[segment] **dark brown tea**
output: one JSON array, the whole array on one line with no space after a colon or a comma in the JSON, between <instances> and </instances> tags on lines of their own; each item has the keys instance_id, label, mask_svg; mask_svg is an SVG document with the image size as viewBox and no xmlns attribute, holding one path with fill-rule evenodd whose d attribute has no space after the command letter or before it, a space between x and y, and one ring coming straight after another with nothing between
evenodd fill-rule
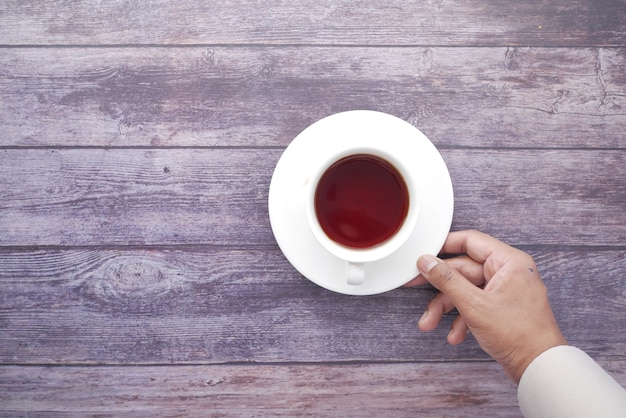
<instances>
[{"instance_id":1,"label":"dark brown tea","mask_svg":"<svg viewBox=\"0 0 626 418\"><path fill-rule=\"evenodd\" d=\"M321 227L329 238L342 245L355 248L368 248L382 243L392 237L401 227L408 213L409 203L408 189L402 176L389 162L376 156L365 154L356 154L341 159L328 168L319 181L315 194L315 211Z\"/></svg>"}]
</instances>

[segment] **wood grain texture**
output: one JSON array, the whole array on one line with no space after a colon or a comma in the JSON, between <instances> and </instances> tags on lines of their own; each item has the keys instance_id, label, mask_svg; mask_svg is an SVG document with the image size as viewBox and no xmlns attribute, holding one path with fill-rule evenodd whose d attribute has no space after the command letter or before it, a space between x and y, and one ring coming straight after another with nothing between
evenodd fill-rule
<instances>
[{"instance_id":1,"label":"wood grain texture","mask_svg":"<svg viewBox=\"0 0 626 418\"><path fill-rule=\"evenodd\" d=\"M5 250L0 252L0 307L0 364L207 364L233 362L417 361L487 360L473 339L459 346L449 346L445 339L452 317L447 317L436 331L426 334L418 332L416 323L435 291L428 287L400 289L371 297L351 297L326 291L299 275L278 250L222 248L164 248L139 249ZM621 359L626 351L626 319L623 308L626 304L626 254L625 250L589 251L532 250L548 288L555 314L568 340L598 359L610 360Z\"/></svg>"},{"instance_id":2,"label":"wood grain texture","mask_svg":"<svg viewBox=\"0 0 626 418\"><path fill-rule=\"evenodd\" d=\"M78 246L101 245L161 245L170 244L252 245L275 246L275 241L270 228L266 202L272 173L282 149L218 149L26 149L0 149L0 246L56 245ZM624 245L626 237L626 151L578 150L485 150L443 149L442 153L451 174L455 192L455 212L453 223L455 229L478 228L516 245L550 244L563 245Z\"/></svg>"},{"instance_id":3,"label":"wood grain texture","mask_svg":"<svg viewBox=\"0 0 626 418\"><path fill-rule=\"evenodd\" d=\"M3 378L0 384L0 403L4 411L14 415L42 416L93 415L120 416L200 416L204 417L245 416L398 417L429 417L437 416L456 417L479 416L521 417L517 404L515 388L493 362L443 364L415 363L350 365L251 365L108 367L0 367ZM476 377L470 382L458 377L468 375ZM623 362L614 362L613 367L625 366Z\"/></svg>"},{"instance_id":4,"label":"wood grain texture","mask_svg":"<svg viewBox=\"0 0 626 418\"><path fill-rule=\"evenodd\" d=\"M266 200L273 168L288 143L310 123L339 110L370 109L394 114L421 129L440 148L451 173L456 195L453 229L477 228L531 252L547 285L556 317L568 340L597 359L622 385L626 385L626 138L626 4L623 0L475 1L454 0L350 2L345 0L253 1L78 0L45 2L8 0L0 3L0 416L406 416L519 417L514 387L472 339L452 348L445 338L454 315L446 315L438 329L425 335L417 330L417 320L436 291L426 286L354 298L326 291L300 276L279 251L269 225Z\"/></svg>"},{"instance_id":5,"label":"wood grain texture","mask_svg":"<svg viewBox=\"0 0 626 418\"><path fill-rule=\"evenodd\" d=\"M439 147L465 147L626 148L623 133L626 129L626 48L583 48L401 48L264 47L154 48L21 48L4 50L0 58L0 129L5 133L0 140L0 146L204 146L286 146L297 134L314 121L335 112L356 109L380 110L400 117L420 128Z\"/></svg>"},{"instance_id":6,"label":"wood grain texture","mask_svg":"<svg viewBox=\"0 0 626 418\"><path fill-rule=\"evenodd\" d=\"M322 365L257 365L82 367L0 367L3 378L0 382L0 404L4 413L16 416L22 415L51 417L66 416L185 416L218 417L239 416L402 417L521 417L517 404L516 390L494 362L458 363L410 363ZM626 384L626 361L600 361L601 365L622 384ZM461 376L473 376L470 381Z\"/></svg>"},{"instance_id":7,"label":"wood grain texture","mask_svg":"<svg viewBox=\"0 0 626 418\"><path fill-rule=\"evenodd\" d=\"M399 0L358 2L328 0L284 2L268 1L181 1L174 3L164 1L118 1L99 2L88 0L73 2L53 1L45 2L13 0L2 2L1 10L0 41L12 45L85 44L284 44L389 45L533 45L546 46L569 45L623 45L626 38L626 5L621 0L555 0L549 2L492 0L475 3L459 0L406 2Z\"/></svg>"}]
</instances>

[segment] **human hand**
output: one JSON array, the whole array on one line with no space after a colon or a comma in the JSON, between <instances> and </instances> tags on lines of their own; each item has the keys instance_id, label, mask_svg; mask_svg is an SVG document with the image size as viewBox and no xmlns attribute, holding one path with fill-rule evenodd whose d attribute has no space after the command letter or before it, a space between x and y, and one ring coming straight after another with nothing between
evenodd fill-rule
<instances>
[{"instance_id":1,"label":"human hand","mask_svg":"<svg viewBox=\"0 0 626 418\"><path fill-rule=\"evenodd\" d=\"M423 331L431 331L437 326L443 315L456 307L460 315L454 320L447 338L450 344L459 344L464 340L468 330L473 334L482 349L499 363L514 382L518 383L527 366L538 356L549 348L567 344L557 324L548 300L546 287L540 277L532 257L486 234L476 231L461 231L450 233L442 249L442 253L461 255L443 261L430 255L422 255L416 263L421 274L408 285L416 285L429 282L441 292L432 299L419 322L419 328Z\"/></svg>"}]
</instances>

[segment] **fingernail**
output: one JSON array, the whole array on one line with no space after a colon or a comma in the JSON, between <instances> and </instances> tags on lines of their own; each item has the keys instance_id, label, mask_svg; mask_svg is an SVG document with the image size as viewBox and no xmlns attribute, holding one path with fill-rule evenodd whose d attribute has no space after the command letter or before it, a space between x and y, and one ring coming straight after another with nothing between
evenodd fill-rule
<instances>
[{"instance_id":1,"label":"fingernail","mask_svg":"<svg viewBox=\"0 0 626 418\"><path fill-rule=\"evenodd\" d=\"M418 324L421 324L425 319L428 315L428 310L425 310L421 317L420 318L418 322Z\"/></svg>"},{"instance_id":2,"label":"fingernail","mask_svg":"<svg viewBox=\"0 0 626 418\"><path fill-rule=\"evenodd\" d=\"M453 335L454 333L454 328L452 328L449 330L448 337L449 337Z\"/></svg>"},{"instance_id":3,"label":"fingernail","mask_svg":"<svg viewBox=\"0 0 626 418\"><path fill-rule=\"evenodd\" d=\"M441 260L431 255L426 254L422 256L421 256L418 261L418 269L423 273L429 273Z\"/></svg>"}]
</instances>

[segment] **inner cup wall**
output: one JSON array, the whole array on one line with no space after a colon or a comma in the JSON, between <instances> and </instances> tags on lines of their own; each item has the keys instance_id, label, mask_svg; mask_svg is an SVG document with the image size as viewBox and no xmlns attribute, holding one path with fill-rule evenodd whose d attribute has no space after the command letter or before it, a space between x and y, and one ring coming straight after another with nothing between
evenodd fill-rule
<instances>
[{"instance_id":1,"label":"inner cup wall","mask_svg":"<svg viewBox=\"0 0 626 418\"><path fill-rule=\"evenodd\" d=\"M405 223L411 203L408 185L400 169L386 158L366 152L356 153L341 157L324 170L316 185L314 199L314 212L319 225L328 238L339 245L354 249L369 249L385 243L395 236Z\"/></svg>"}]
</instances>

